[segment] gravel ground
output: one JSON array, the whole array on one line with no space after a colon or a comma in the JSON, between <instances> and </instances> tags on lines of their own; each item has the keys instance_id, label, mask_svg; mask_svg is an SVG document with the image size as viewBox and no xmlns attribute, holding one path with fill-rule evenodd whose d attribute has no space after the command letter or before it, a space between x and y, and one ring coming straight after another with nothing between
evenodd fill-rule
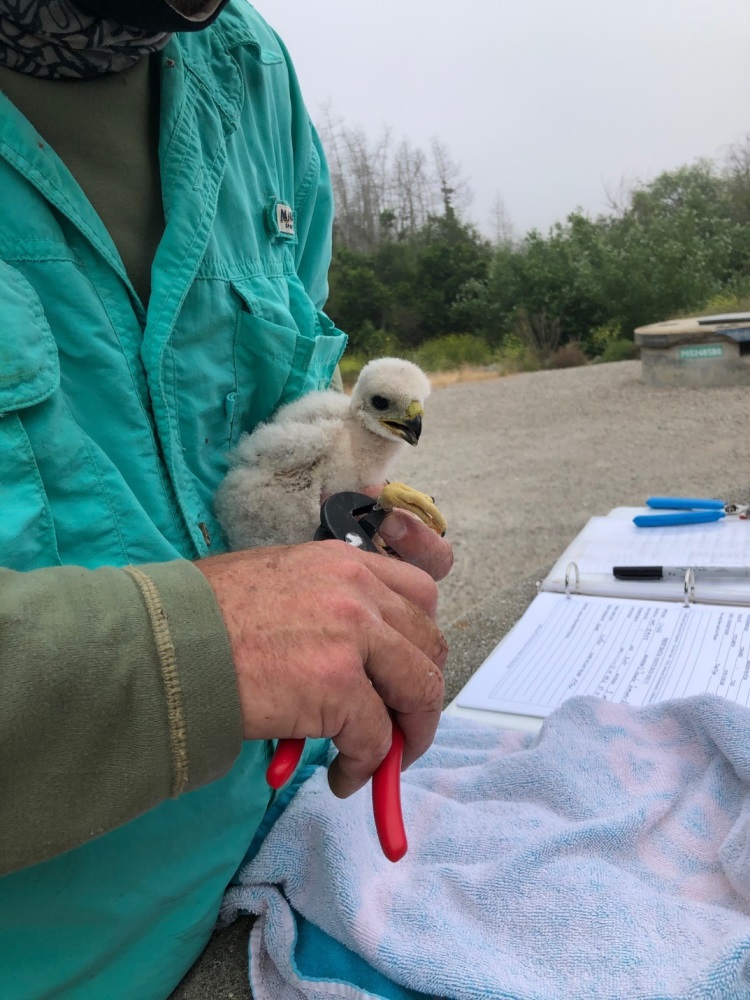
<instances>
[{"instance_id":1,"label":"gravel ground","mask_svg":"<svg viewBox=\"0 0 750 1000\"><path fill-rule=\"evenodd\" d=\"M640 361L522 374L480 382L460 383L434 391L427 404L422 441L400 461L399 478L434 495L448 521L456 558L453 574L441 585L441 622L445 626L491 598L493 594L537 572L542 576L590 517L623 505L641 506L648 495L712 496L736 500L747 499L750 488L750 445L744 429L750 402L750 391L743 388L655 389L640 382Z\"/></svg>"},{"instance_id":2,"label":"gravel ground","mask_svg":"<svg viewBox=\"0 0 750 1000\"><path fill-rule=\"evenodd\" d=\"M446 670L446 702L453 698L490 651L519 618L536 592L535 581L541 579L590 517L623 505L641 506L648 495L712 496L746 502L750 496L750 443L743 430L750 394L747 389L654 389L640 382L640 361L583 368L524 374L480 382L460 383L435 391L427 404L423 437L417 449L410 449L397 472L401 479L434 495L447 518L456 556L454 571L441 585L441 621L451 650ZM203 956L173 995L172 1000L251 1000L247 977L247 941L251 920L243 919L213 937Z\"/></svg>"}]
</instances>

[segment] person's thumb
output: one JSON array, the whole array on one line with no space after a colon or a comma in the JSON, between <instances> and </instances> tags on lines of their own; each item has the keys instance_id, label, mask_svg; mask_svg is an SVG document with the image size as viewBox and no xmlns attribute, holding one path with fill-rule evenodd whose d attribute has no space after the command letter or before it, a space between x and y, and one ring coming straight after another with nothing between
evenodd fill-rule
<instances>
[{"instance_id":1,"label":"person's thumb","mask_svg":"<svg viewBox=\"0 0 750 1000\"><path fill-rule=\"evenodd\" d=\"M408 511L394 510L383 521L378 531L382 539L399 557L425 571L437 581L443 579L449 572L453 564L453 553L451 545L443 538Z\"/></svg>"}]
</instances>

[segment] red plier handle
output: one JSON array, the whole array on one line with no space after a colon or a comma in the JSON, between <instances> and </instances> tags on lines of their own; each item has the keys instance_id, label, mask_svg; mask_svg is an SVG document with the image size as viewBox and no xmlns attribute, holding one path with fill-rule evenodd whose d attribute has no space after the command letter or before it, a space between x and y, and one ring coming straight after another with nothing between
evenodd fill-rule
<instances>
[{"instance_id":1,"label":"red plier handle","mask_svg":"<svg viewBox=\"0 0 750 1000\"><path fill-rule=\"evenodd\" d=\"M406 854L408 845L402 811L400 777L404 743L404 736L399 726L394 721L391 747L372 778L373 813L376 830L384 855L392 862L397 862ZM305 739L286 738L279 740L266 773L266 779L271 788L278 789L290 779L300 760L304 749Z\"/></svg>"},{"instance_id":2,"label":"red plier handle","mask_svg":"<svg viewBox=\"0 0 750 1000\"><path fill-rule=\"evenodd\" d=\"M276 790L280 789L291 777L298 765L305 747L305 738L284 738L279 739L266 772L266 780L270 787Z\"/></svg>"}]
</instances>

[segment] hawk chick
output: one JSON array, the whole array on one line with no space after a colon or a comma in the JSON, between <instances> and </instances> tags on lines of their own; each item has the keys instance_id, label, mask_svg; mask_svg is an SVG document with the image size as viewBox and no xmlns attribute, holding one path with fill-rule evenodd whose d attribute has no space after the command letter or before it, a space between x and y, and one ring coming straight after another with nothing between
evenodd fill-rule
<instances>
[{"instance_id":1,"label":"hawk chick","mask_svg":"<svg viewBox=\"0 0 750 1000\"><path fill-rule=\"evenodd\" d=\"M386 481L392 464L406 444L417 445L422 429L423 404L430 392L429 378L414 364L397 358L382 358L369 362L362 370L350 397L332 390L313 392L279 409L270 422L259 425L251 434L244 435L230 458L231 467L216 496L216 513L233 550L267 545L299 543L311 540L320 520L320 503L328 496L339 491L356 491ZM411 510L437 531L444 533L446 524L430 497L397 483L389 483L377 501L386 509L396 506Z\"/></svg>"}]
</instances>

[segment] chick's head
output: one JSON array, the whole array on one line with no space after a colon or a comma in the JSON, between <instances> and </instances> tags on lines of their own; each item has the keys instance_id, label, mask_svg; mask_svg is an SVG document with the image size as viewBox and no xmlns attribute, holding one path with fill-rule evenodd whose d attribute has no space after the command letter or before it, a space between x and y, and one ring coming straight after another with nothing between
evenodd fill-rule
<instances>
[{"instance_id":1,"label":"chick's head","mask_svg":"<svg viewBox=\"0 0 750 1000\"><path fill-rule=\"evenodd\" d=\"M370 431L384 438L396 437L412 445L417 445L421 432L424 403L430 392L430 383L424 372L416 365L406 360L394 358L381 358L369 362L362 370L352 392L351 403L352 414Z\"/></svg>"}]
</instances>

